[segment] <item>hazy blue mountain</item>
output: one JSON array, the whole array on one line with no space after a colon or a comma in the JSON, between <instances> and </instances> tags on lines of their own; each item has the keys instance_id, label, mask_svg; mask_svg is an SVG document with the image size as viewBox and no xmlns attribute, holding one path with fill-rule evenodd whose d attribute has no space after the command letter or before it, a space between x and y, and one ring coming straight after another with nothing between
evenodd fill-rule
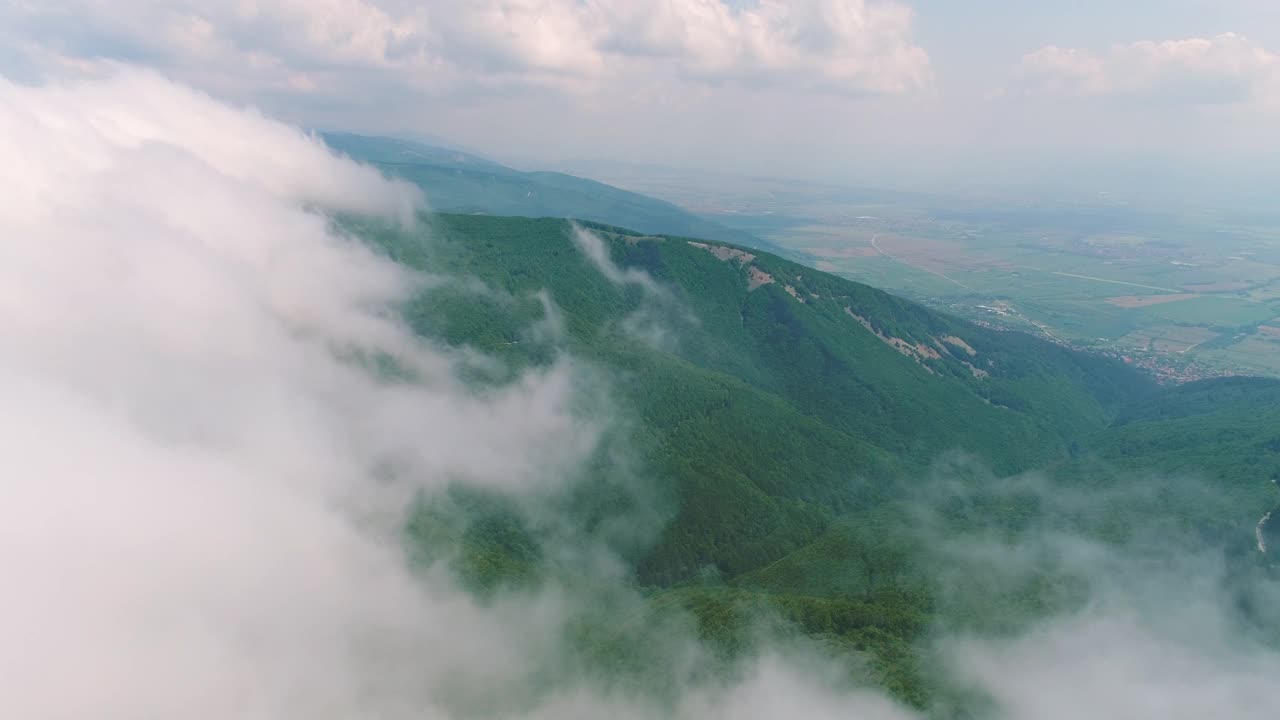
<instances>
[{"instance_id":1,"label":"hazy blue mountain","mask_svg":"<svg viewBox=\"0 0 1280 720\"><path fill-rule=\"evenodd\" d=\"M783 249L746 231L727 227L689 212L668 202L580 177L557 172L523 172L467 152L400 139L344 133L322 133L322 138L334 149L360 161L379 166L385 173L406 179L421 187L436 211L534 217L566 217L628 227L641 232L689 236L739 244L786 254Z\"/></svg>"}]
</instances>

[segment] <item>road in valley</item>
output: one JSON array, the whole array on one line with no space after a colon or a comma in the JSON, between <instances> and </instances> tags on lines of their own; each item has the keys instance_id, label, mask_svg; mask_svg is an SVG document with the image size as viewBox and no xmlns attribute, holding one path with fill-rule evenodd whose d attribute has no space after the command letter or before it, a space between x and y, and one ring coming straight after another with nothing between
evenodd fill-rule
<instances>
[{"instance_id":1,"label":"road in valley","mask_svg":"<svg viewBox=\"0 0 1280 720\"><path fill-rule=\"evenodd\" d=\"M880 254L885 257L899 263L937 276L971 292L977 292L976 290L940 272L916 265L888 253L879 246L877 241L878 237L878 233L874 233L870 242L871 246Z\"/></svg>"}]
</instances>

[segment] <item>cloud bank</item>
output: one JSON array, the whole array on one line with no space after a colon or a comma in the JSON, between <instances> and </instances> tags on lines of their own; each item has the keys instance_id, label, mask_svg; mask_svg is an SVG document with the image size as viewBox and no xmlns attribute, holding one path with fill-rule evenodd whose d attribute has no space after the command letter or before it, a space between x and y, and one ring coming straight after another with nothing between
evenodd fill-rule
<instances>
[{"instance_id":1,"label":"cloud bank","mask_svg":"<svg viewBox=\"0 0 1280 720\"><path fill-rule=\"evenodd\" d=\"M292 0L232 3L75 0L56 0L48 3L8 5L0 14L13 42L70 57L143 60L205 87L242 95L247 90L292 93L360 91L372 83L388 90L437 92L520 86L582 91L627 77L644 82L733 83L749 86L782 82L848 93L903 93L922 88L931 80L927 53L911 41L912 11L893 0L765 0L745 6L723 0L678 0L653 4L616 0L484 0L480 2L376 0L333 0L321 3Z\"/></svg>"},{"instance_id":2,"label":"cloud bank","mask_svg":"<svg viewBox=\"0 0 1280 720\"><path fill-rule=\"evenodd\" d=\"M0 554L12 591L0 605L0 628L11 641L0 654L0 669L9 679L3 713L27 717L341 717L416 714L432 706L432 674L480 666L502 669L519 646L457 595L413 580L398 553L398 537L410 497L457 481L517 491L555 482L591 445L595 431L568 413L569 380L562 368L536 373L483 398L467 392L453 374L456 359L415 339L393 313L420 281L333 231L314 206L403 216L420 202L416 191L328 153L318 141L249 112L234 110L148 73L122 72L101 82L31 89L0 81L1 231L8 238L0 252L0 384L9 399L0 418L7 460ZM443 654L423 649L456 646L458 626L466 628L468 649ZM376 357L400 366L402 380L373 370Z\"/></svg>"},{"instance_id":3,"label":"cloud bank","mask_svg":"<svg viewBox=\"0 0 1280 720\"><path fill-rule=\"evenodd\" d=\"M400 537L411 502L459 484L521 498L561 487L596 445L600 423L575 413L576 377L564 361L526 373L507 385L478 390L457 379L461 356L417 338L398 320L397 308L424 283L340 233L316 207L403 217L421 202L412 189L331 154L312 138L253 113L236 110L150 74L123 70L99 81L31 88L0 80L1 231L7 239L0 251L0 431L7 459L0 522L0 558L10 590L0 602L0 671L8 678L0 712L13 717L126 719L139 717L252 718L451 717L479 703L504 717L665 717L655 703L574 684L534 690L533 679L557 675L555 646L576 604L567 588L547 588L478 604L440 567L411 571ZM677 701L681 717L726 705L763 718L752 698L761 692L812 693L816 718L856 715L865 700L824 688L788 665L761 665L748 682L692 688Z\"/></svg>"},{"instance_id":4,"label":"cloud bank","mask_svg":"<svg viewBox=\"0 0 1280 720\"><path fill-rule=\"evenodd\" d=\"M1280 56L1245 37L1234 33L1225 33L1213 37L1139 42L1117 45L1102 54L1079 49L1047 46L1023 57L1019 69L1021 88L1032 93L1085 97L1138 98L1190 105L1253 103L1280 107Z\"/></svg>"}]
</instances>

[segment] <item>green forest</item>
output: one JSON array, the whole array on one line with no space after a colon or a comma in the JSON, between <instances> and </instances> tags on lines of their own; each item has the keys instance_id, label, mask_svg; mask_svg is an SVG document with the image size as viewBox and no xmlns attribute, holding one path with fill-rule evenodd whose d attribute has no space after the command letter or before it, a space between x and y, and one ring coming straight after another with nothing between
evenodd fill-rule
<instances>
[{"instance_id":1,"label":"green forest","mask_svg":"<svg viewBox=\"0 0 1280 720\"><path fill-rule=\"evenodd\" d=\"M880 684L902 701L920 708L961 707L964 691L934 678L924 640L940 626L1008 633L1043 615L1084 602L1083 579L1051 554L999 583L945 551L965 537L1028 545L1048 528L1123 546L1158 528L1165 547L1220 552L1239 578L1270 571L1254 540L1254 525L1278 501L1274 482L1280 475L1280 381L1231 378L1166 388L1124 364L1065 349L1023 334L990 330L754 249L583 222L580 229L599 238L615 273L605 274L575 242L576 225L563 219L434 213L412 229L347 216L338 222L382 253L435 279L402 312L420 335L499 360L467 370L478 389L572 357L608 388L612 407L583 407L609 422L596 458L561 499L575 527L544 527L513 499L461 490L417 509L408 526L409 545L419 558L450 557L454 570L480 598L537 583L550 574L589 584L587 574L545 551L553 536L587 536L617 551L646 601L643 607L585 617L569 642L574 656L599 671L663 685L663 664L643 662L646 636L677 609L726 664L763 638L806 637L845 661L851 677Z\"/></svg>"}]
</instances>

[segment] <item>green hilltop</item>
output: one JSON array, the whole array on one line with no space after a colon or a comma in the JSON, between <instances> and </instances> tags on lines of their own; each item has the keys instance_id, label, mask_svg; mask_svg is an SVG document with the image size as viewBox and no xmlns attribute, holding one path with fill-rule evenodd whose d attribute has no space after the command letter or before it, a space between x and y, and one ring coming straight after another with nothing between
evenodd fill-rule
<instances>
[{"instance_id":1,"label":"green hilltop","mask_svg":"<svg viewBox=\"0 0 1280 720\"><path fill-rule=\"evenodd\" d=\"M475 383L503 382L521 368L550 365L565 351L608 382L618 434L587 471L569 505L584 531L609 541L628 561L656 616L674 606L692 612L701 636L730 657L748 645L760 618L819 640L841 656L865 659L850 666L908 702L925 708L948 691L930 678L920 647L935 624L1005 629L1080 600L1078 581L1047 566L993 593L972 573L946 565L937 544L978 530L1015 538L1043 526L1062 527L1121 544L1154 515L1188 543L1219 543L1246 566L1260 562L1252 547L1253 523L1276 502L1273 480L1280 471L1280 383L1234 379L1164 390L1125 364L1073 351L1020 333L986 329L754 248L584 222L618 270L611 279L574 243L575 225L561 219L437 213L409 230L357 218L341 222L399 263L456 280L434 284L404 310L418 332L502 361L475 370ZM532 581L555 561L538 552L540 528L501 498L457 497L470 520L464 529L439 508L423 508L410 527L418 545L462 548L458 571L481 592ZM639 625L598 618L586 625L580 642L603 667L623 667ZM1202 478L1209 496L1160 487L1151 492L1123 492L1138 471ZM1045 491L1107 499L1086 510L1045 503ZM1036 491L1005 481L1038 470ZM647 532L619 518L654 518ZM944 592L941 577L958 577Z\"/></svg>"}]
</instances>

